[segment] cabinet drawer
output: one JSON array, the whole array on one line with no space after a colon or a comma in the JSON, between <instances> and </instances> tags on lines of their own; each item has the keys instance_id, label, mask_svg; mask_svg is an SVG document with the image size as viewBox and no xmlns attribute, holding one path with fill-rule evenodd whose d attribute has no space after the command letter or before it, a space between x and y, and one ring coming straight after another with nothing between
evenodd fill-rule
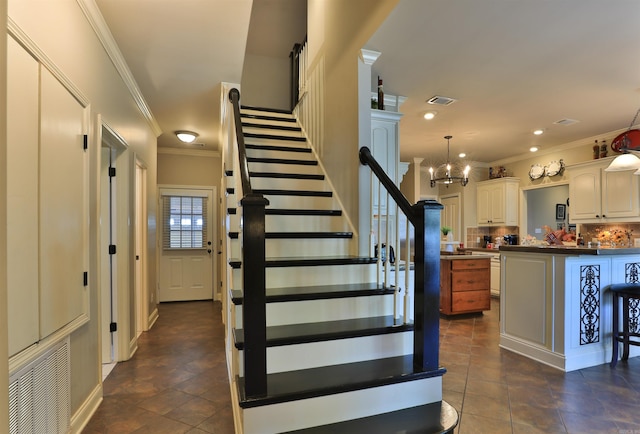
<instances>
[{"instance_id":1,"label":"cabinet drawer","mask_svg":"<svg viewBox=\"0 0 640 434\"><path fill-rule=\"evenodd\" d=\"M453 293L452 296L452 312L459 313L470 311L477 311L490 310L490 295L488 290L484 290L480 291L469 291Z\"/></svg>"},{"instance_id":2,"label":"cabinet drawer","mask_svg":"<svg viewBox=\"0 0 640 434\"><path fill-rule=\"evenodd\" d=\"M490 288L490 268L488 268L451 272L451 289L453 292L460 291L489 290Z\"/></svg>"},{"instance_id":3,"label":"cabinet drawer","mask_svg":"<svg viewBox=\"0 0 640 434\"><path fill-rule=\"evenodd\" d=\"M469 269L490 268L490 258L479 258L477 259L468 259L452 260L451 267L452 270L465 270Z\"/></svg>"}]
</instances>

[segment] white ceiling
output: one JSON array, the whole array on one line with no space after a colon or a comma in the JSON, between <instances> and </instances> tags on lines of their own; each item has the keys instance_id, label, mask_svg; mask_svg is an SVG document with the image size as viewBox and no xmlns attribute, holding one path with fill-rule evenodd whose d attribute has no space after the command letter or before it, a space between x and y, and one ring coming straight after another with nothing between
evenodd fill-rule
<instances>
[{"instance_id":1,"label":"white ceiling","mask_svg":"<svg viewBox=\"0 0 640 434\"><path fill-rule=\"evenodd\" d=\"M386 93L408 97L401 109L404 115L400 125L401 158L405 161L413 157L441 158L446 151L444 135L452 135L451 153L466 152L474 161L489 162L526 153L533 144L543 149L627 128L640 104L640 0L402 0L364 48L382 52L372 68L374 77L382 76ZM198 131L203 148L217 150L217 134L212 118L216 104L215 86L221 81L241 83L244 52L274 57L288 57L292 44L301 40L287 25L301 13L301 0L117 0L95 0L163 133L157 140L160 147L181 147L172 132L183 128ZM425 101L436 94L459 100L450 106L429 106ZM564 117L581 121L569 127L553 124ZM439 111L435 119L427 122L421 116L429 109ZM532 136L533 129L545 129L543 136Z\"/></svg>"}]
</instances>

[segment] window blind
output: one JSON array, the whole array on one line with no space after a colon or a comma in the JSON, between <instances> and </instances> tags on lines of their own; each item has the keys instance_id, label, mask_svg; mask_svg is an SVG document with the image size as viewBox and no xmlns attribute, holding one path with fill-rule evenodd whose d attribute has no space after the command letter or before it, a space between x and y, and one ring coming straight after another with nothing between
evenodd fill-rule
<instances>
[{"instance_id":1,"label":"window blind","mask_svg":"<svg viewBox=\"0 0 640 434\"><path fill-rule=\"evenodd\" d=\"M163 249L167 250L174 249L200 249L207 248L207 242L208 238L207 233L208 228L207 207L207 197L181 196L168 195L163 197Z\"/></svg>"}]
</instances>

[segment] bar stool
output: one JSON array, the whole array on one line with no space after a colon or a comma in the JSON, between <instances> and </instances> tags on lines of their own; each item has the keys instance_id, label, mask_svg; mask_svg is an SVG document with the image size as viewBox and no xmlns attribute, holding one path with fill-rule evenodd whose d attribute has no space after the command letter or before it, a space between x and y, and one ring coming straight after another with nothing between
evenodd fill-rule
<instances>
[{"instance_id":1,"label":"bar stool","mask_svg":"<svg viewBox=\"0 0 640 434\"><path fill-rule=\"evenodd\" d=\"M610 364L612 368L616 366L618 359L618 351L619 343L623 343L623 351L621 360L627 360L629 356L629 346L632 345L640 346L640 340L632 340L629 338L640 338L640 329L634 331L629 328L629 299L640 300L640 283L622 283L620 284L612 284L608 286L612 294L613 319L612 338L613 345L612 358ZM622 330L619 330L619 311L621 307L622 311ZM622 308L620 305L620 299L622 299Z\"/></svg>"}]
</instances>

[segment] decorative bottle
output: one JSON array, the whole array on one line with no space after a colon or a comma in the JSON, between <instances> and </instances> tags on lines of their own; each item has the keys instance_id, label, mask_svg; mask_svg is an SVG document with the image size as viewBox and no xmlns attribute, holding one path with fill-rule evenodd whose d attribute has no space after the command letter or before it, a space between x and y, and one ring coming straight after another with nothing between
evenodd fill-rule
<instances>
[{"instance_id":1,"label":"decorative bottle","mask_svg":"<svg viewBox=\"0 0 640 434\"><path fill-rule=\"evenodd\" d=\"M595 140L595 144L593 147L593 159L598 159L600 154L600 147L598 144L598 140Z\"/></svg>"},{"instance_id":2,"label":"decorative bottle","mask_svg":"<svg viewBox=\"0 0 640 434\"><path fill-rule=\"evenodd\" d=\"M608 152L606 140L603 140L600 149L600 158L604 158L607 157L607 150Z\"/></svg>"},{"instance_id":3,"label":"decorative bottle","mask_svg":"<svg viewBox=\"0 0 640 434\"><path fill-rule=\"evenodd\" d=\"M380 110L384 110L384 97L383 84L383 80L378 75L378 109Z\"/></svg>"}]
</instances>

